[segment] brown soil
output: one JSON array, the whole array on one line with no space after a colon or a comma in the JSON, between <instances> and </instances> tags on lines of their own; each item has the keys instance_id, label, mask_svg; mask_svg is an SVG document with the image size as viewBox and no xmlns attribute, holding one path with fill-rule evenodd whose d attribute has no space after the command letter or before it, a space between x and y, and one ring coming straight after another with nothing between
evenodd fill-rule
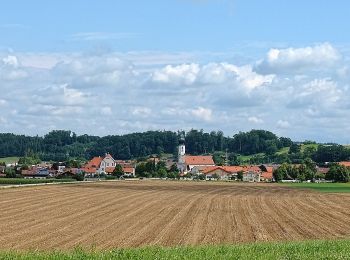
<instances>
[{"instance_id":1,"label":"brown soil","mask_svg":"<svg viewBox=\"0 0 350 260\"><path fill-rule=\"evenodd\" d=\"M0 190L0 249L69 249L78 246L96 248L132 247L150 245L162 245L166 246L249 242L333 238L350 238L350 194L323 194L311 191L298 190L274 184L249 184L202 182L161 182L145 181L132 181L108 182L45 186Z\"/></svg>"}]
</instances>

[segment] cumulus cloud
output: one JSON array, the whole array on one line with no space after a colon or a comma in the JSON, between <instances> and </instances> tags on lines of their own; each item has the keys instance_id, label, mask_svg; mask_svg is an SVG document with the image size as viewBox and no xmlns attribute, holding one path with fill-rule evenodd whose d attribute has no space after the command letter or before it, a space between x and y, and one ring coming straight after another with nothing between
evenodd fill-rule
<instances>
[{"instance_id":1,"label":"cumulus cloud","mask_svg":"<svg viewBox=\"0 0 350 260\"><path fill-rule=\"evenodd\" d=\"M288 121L284 120L278 120L277 125L278 128L288 128L290 127L290 123Z\"/></svg>"},{"instance_id":2,"label":"cumulus cloud","mask_svg":"<svg viewBox=\"0 0 350 260\"><path fill-rule=\"evenodd\" d=\"M7 65L11 66L15 68L17 68L19 64L17 57L12 55L10 55L8 56L3 58L2 60L5 65Z\"/></svg>"},{"instance_id":3,"label":"cumulus cloud","mask_svg":"<svg viewBox=\"0 0 350 260\"><path fill-rule=\"evenodd\" d=\"M7 56L2 58L0 62L0 79L5 80L10 80L8 81L16 80L24 78L26 78L28 74L25 70L18 68L20 67L20 63L17 57L13 55L9 55Z\"/></svg>"},{"instance_id":4,"label":"cumulus cloud","mask_svg":"<svg viewBox=\"0 0 350 260\"><path fill-rule=\"evenodd\" d=\"M244 66L238 66L227 63L212 63L202 66L193 63L191 64L185 64L174 66L169 65L164 68L155 71L152 76L152 80L159 83L175 85L201 85L210 84L214 85L221 84L225 84L233 81L248 91L263 85L271 83L275 75L259 75L258 73L254 72L252 66L248 65Z\"/></svg>"},{"instance_id":5,"label":"cumulus cloud","mask_svg":"<svg viewBox=\"0 0 350 260\"><path fill-rule=\"evenodd\" d=\"M248 118L248 121L256 124L260 124L264 122L262 119L254 116L252 116Z\"/></svg>"},{"instance_id":6,"label":"cumulus cloud","mask_svg":"<svg viewBox=\"0 0 350 260\"><path fill-rule=\"evenodd\" d=\"M212 119L212 111L211 109L202 107L197 107L199 108L194 109L191 111L192 115L199 119L207 121L211 121Z\"/></svg>"},{"instance_id":7,"label":"cumulus cloud","mask_svg":"<svg viewBox=\"0 0 350 260\"><path fill-rule=\"evenodd\" d=\"M256 66L255 69L257 72L265 74L287 73L294 72L301 72L306 69L320 70L331 67L338 62L341 58L341 56L337 49L335 49L332 45L328 43L317 45L312 47L298 48L276 49L271 49L267 54L264 60L259 61Z\"/></svg>"},{"instance_id":8,"label":"cumulus cloud","mask_svg":"<svg viewBox=\"0 0 350 260\"><path fill-rule=\"evenodd\" d=\"M183 64L181 65L175 66L167 65L166 67L156 71L153 73L152 78L154 82L167 83L175 84L178 85L182 84L189 85L193 84L196 81L198 73L199 73L200 69L198 64Z\"/></svg>"},{"instance_id":9,"label":"cumulus cloud","mask_svg":"<svg viewBox=\"0 0 350 260\"><path fill-rule=\"evenodd\" d=\"M333 135L340 124L343 129L350 129L350 123L346 119L349 113L350 86L348 72L350 58L330 44L326 43L307 47L270 50L263 61L246 63L237 61L213 62L203 62L196 56L182 54L154 55L150 53L76 53L0 53L0 105L2 114L1 131L17 132L31 134L43 134L55 128L70 129L77 132L101 135L160 129L172 130L197 128L209 131L219 129L230 135L238 131L246 131L257 127L274 131L303 140L303 133L309 133L308 138Z\"/></svg>"}]
</instances>

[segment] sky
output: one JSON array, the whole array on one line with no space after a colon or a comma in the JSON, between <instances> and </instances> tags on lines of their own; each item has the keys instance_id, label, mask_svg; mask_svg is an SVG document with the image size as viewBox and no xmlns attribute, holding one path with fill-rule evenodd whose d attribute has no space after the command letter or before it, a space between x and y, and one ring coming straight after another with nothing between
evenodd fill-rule
<instances>
[{"instance_id":1,"label":"sky","mask_svg":"<svg viewBox=\"0 0 350 260\"><path fill-rule=\"evenodd\" d=\"M1 2L0 17L0 131L31 135L43 135L54 129L68 129L80 134L88 133L101 136L151 130L179 130L202 129L206 131L221 130L228 136L253 129L264 129L297 141L310 140L350 144L350 119L350 35L348 31L350 24L350 1L342 0L329 1L323 0L294 1L260 0L219 0L119 1L105 0L97 1L69 0L51 1L38 0L26 1L13 0Z\"/></svg>"}]
</instances>

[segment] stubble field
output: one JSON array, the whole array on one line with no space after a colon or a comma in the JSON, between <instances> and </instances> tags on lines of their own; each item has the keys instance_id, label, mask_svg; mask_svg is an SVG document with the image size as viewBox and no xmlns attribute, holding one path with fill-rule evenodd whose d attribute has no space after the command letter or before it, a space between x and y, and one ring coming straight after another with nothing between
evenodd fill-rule
<instances>
[{"instance_id":1,"label":"stubble field","mask_svg":"<svg viewBox=\"0 0 350 260\"><path fill-rule=\"evenodd\" d=\"M327 194L314 191L295 189L275 184L252 184L200 182L120 181L64 185L42 186L0 190L0 249L15 249L19 250L34 249L69 249L79 246L86 248L106 249L120 247L134 247L151 245L174 246L178 245L227 244L261 241L350 238L350 194Z\"/></svg>"}]
</instances>

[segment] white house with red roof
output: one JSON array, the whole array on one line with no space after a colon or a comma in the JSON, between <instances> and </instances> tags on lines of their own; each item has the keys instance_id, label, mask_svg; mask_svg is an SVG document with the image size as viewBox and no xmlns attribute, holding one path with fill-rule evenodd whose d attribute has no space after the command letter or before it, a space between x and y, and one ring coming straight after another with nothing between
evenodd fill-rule
<instances>
[{"instance_id":1,"label":"white house with red roof","mask_svg":"<svg viewBox=\"0 0 350 260\"><path fill-rule=\"evenodd\" d=\"M95 157L88 162L82 169L84 171L88 174L95 175L107 174L112 174L117 164L121 165L125 174L126 175L130 176L134 176L135 174L135 167L134 167L129 163L127 163L123 161L118 161L113 158L108 152L104 157L98 156L100 157Z\"/></svg>"},{"instance_id":2,"label":"white house with red roof","mask_svg":"<svg viewBox=\"0 0 350 260\"><path fill-rule=\"evenodd\" d=\"M95 157L88 162L83 168L84 171L89 174L100 174L98 175L105 174L109 174L113 172L115 168L116 164L116 163L112 156L108 153L103 157L100 156L96 157Z\"/></svg>"}]
</instances>

